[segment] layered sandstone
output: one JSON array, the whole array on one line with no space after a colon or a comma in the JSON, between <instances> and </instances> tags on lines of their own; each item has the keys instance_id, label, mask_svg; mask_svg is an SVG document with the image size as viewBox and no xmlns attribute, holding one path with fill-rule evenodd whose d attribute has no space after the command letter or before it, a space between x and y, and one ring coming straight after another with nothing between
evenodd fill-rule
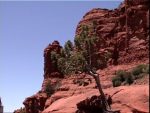
<instances>
[{"instance_id":1,"label":"layered sandstone","mask_svg":"<svg viewBox=\"0 0 150 113\"><path fill-rule=\"evenodd\" d=\"M58 80L59 78L63 78L63 75L58 71L57 67L54 66L52 62L51 57L52 52L55 52L56 54L60 54L61 48L62 48L59 43L58 41L54 41L53 43L48 45L44 50L44 78L41 90L32 96L31 97L27 97L24 101L23 103L25 107L26 112L29 113L38 113L42 112L45 108L45 104L47 99L48 99L48 96L45 91L46 85L49 80L52 83L50 84L55 84Z\"/></svg>"},{"instance_id":2,"label":"layered sandstone","mask_svg":"<svg viewBox=\"0 0 150 113\"><path fill-rule=\"evenodd\" d=\"M53 43L48 45L44 50L44 76L45 80L47 78L53 77L51 78L55 77L53 78L62 78L63 76L64 75L60 74L57 68L57 67L54 66L52 62L54 61L51 60L51 56L52 52L57 52L55 53L60 54L61 50L62 47L60 45L58 41L54 41Z\"/></svg>"},{"instance_id":3,"label":"layered sandstone","mask_svg":"<svg viewBox=\"0 0 150 113\"><path fill-rule=\"evenodd\" d=\"M104 9L97 8L93 9L84 15L82 19L79 23L76 30L76 35L80 34L82 26L83 25L87 25L87 26L93 23L93 22L96 23L95 29L96 33L101 40L100 44L97 44L97 48L99 49L101 55L102 54L106 51L103 50L107 50L111 52L112 54L115 53L112 57L112 59L117 59L119 63L119 64L133 62L133 61L144 60L148 58L149 54L148 50L149 46L148 39L149 41L149 4L148 0L132 0L134 1L127 0L126 4L125 6L125 2L121 4L120 5L117 9L112 10ZM115 52L115 48L119 48L117 52ZM116 57L117 53L118 51L118 56L117 55Z\"/></svg>"}]
</instances>

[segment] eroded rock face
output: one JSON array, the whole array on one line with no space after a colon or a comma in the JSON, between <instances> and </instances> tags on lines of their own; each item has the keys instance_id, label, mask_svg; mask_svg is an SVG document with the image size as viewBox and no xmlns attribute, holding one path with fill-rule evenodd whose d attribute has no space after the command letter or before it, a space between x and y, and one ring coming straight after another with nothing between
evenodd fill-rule
<instances>
[{"instance_id":1,"label":"eroded rock face","mask_svg":"<svg viewBox=\"0 0 150 113\"><path fill-rule=\"evenodd\" d=\"M45 103L47 99L48 98L46 93L38 93L34 95L25 99L26 100L22 103L25 105L25 109L27 113L38 113L44 110Z\"/></svg>"},{"instance_id":2,"label":"eroded rock face","mask_svg":"<svg viewBox=\"0 0 150 113\"><path fill-rule=\"evenodd\" d=\"M104 111L105 109L102 103L102 97L101 96L97 96L95 95L90 98L88 98L78 103L77 104L78 111L77 109L76 113L99 113ZM107 103L108 101L109 107L112 103L112 100L110 96L108 95L106 95Z\"/></svg>"},{"instance_id":3,"label":"eroded rock face","mask_svg":"<svg viewBox=\"0 0 150 113\"><path fill-rule=\"evenodd\" d=\"M55 84L59 79L59 78L63 78L63 75L59 73L58 69L53 64L51 58L51 53L54 52L57 54L60 54L61 48L62 48L59 43L58 41L54 41L53 43L48 45L44 50L44 78L41 90L39 92L32 96L25 99L23 103L25 105L25 109L27 113L39 113L44 110L46 101L48 98L47 94L45 92L46 85L50 80L51 84Z\"/></svg>"},{"instance_id":4,"label":"eroded rock face","mask_svg":"<svg viewBox=\"0 0 150 113\"><path fill-rule=\"evenodd\" d=\"M44 76L45 80L47 78L53 77L51 78L55 77L53 78L57 77L55 78L62 78L63 76L64 75L60 74L56 66L54 66L52 62L51 57L52 52L54 52L58 54L60 54L61 48L62 48L59 43L58 41L54 41L53 43L48 45L44 50Z\"/></svg>"},{"instance_id":5,"label":"eroded rock face","mask_svg":"<svg viewBox=\"0 0 150 113\"><path fill-rule=\"evenodd\" d=\"M111 105L112 110L116 110L116 111L120 110L121 113L149 113L149 86L147 85L137 85L133 86L120 86L120 87L104 89L104 92L110 95L111 95L112 100L112 104ZM80 103L82 100L82 103L85 103L85 99L86 101L88 97L90 99L93 95L99 95L97 90L92 90L87 92L85 89L85 93L80 94L67 97L59 99L54 102L41 113L76 113L74 112L78 109L77 108L76 104ZM86 104L84 104L82 105L81 103L80 107L83 108L82 106L87 107ZM91 101L87 102L89 103L93 101ZM96 96L97 99L98 96ZM88 109L90 109L89 107ZM85 111L84 113L86 113ZM93 111L92 113L94 113Z\"/></svg>"},{"instance_id":6,"label":"eroded rock face","mask_svg":"<svg viewBox=\"0 0 150 113\"><path fill-rule=\"evenodd\" d=\"M149 4L148 0L127 0L127 7L125 7L125 2L122 3L117 9L111 10L97 8L93 9L84 15L82 19L79 23L76 30L76 35L79 35L81 32L82 25L87 25L87 26L93 23L94 22L96 23L95 30L96 34L97 34L101 41L98 45L97 43L97 47L99 50L99 54L103 54L105 53L100 51L105 50L107 50L112 53L116 53L116 48L118 49L118 57L117 54L112 55L111 57L113 60L117 60L119 64L124 63L126 63L140 60L148 58L149 54L148 50L149 46L148 39L149 41ZM144 40L143 44L133 46L133 39L135 38L137 39L137 43L141 41L142 40Z\"/></svg>"}]
</instances>

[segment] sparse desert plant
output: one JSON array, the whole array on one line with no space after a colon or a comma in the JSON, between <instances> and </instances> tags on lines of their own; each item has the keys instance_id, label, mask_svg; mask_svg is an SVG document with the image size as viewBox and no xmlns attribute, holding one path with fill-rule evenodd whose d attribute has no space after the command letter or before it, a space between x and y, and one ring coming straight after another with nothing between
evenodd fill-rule
<instances>
[{"instance_id":1,"label":"sparse desert plant","mask_svg":"<svg viewBox=\"0 0 150 113\"><path fill-rule=\"evenodd\" d=\"M131 72L127 72L127 76L126 74L125 79L126 83L130 84L129 85L133 83L134 81L133 74L132 76Z\"/></svg>"},{"instance_id":2,"label":"sparse desert plant","mask_svg":"<svg viewBox=\"0 0 150 113\"><path fill-rule=\"evenodd\" d=\"M122 82L118 79L114 79L112 80L113 84L113 87L117 87L121 85Z\"/></svg>"},{"instance_id":3,"label":"sparse desert plant","mask_svg":"<svg viewBox=\"0 0 150 113\"><path fill-rule=\"evenodd\" d=\"M46 84L45 91L49 98L52 94L54 94L56 90L60 87L60 82L57 82L53 84L52 85L51 81L48 81Z\"/></svg>"},{"instance_id":4,"label":"sparse desert plant","mask_svg":"<svg viewBox=\"0 0 150 113\"><path fill-rule=\"evenodd\" d=\"M113 78L112 79L113 86L116 87L120 86L122 83L123 82L124 82L130 85L131 84L134 82L134 78L131 73L132 72L127 72L124 70L119 70L116 72L116 76Z\"/></svg>"},{"instance_id":5,"label":"sparse desert plant","mask_svg":"<svg viewBox=\"0 0 150 113\"><path fill-rule=\"evenodd\" d=\"M119 80L122 82L124 82L125 81L127 73L125 70L119 70L116 72L116 76L121 79Z\"/></svg>"},{"instance_id":6,"label":"sparse desert plant","mask_svg":"<svg viewBox=\"0 0 150 113\"><path fill-rule=\"evenodd\" d=\"M46 85L45 91L49 98L55 91L50 82L49 81Z\"/></svg>"},{"instance_id":7,"label":"sparse desert plant","mask_svg":"<svg viewBox=\"0 0 150 113\"><path fill-rule=\"evenodd\" d=\"M141 64L137 66L134 68L133 67L132 73L136 80L137 79L141 77L140 74L146 72L147 69L147 73L149 71L148 67L150 66L143 64Z\"/></svg>"},{"instance_id":8,"label":"sparse desert plant","mask_svg":"<svg viewBox=\"0 0 150 113\"><path fill-rule=\"evenodd\" d=\"M112 78L113 87L117 87L120 86L122 82L121 83L121 78L118 76L116 76Z\"/></svg>"},{"instance_id":9,"label":"sparse desert plant","mask_svg":"<svg viewBox=\"0 0 150 113\"><path fill-rule=\"evenodd\" d=\"M144 73L149 74L149 64L147 64L145 69L143 71Z\"/></svg>"}]
</instances>

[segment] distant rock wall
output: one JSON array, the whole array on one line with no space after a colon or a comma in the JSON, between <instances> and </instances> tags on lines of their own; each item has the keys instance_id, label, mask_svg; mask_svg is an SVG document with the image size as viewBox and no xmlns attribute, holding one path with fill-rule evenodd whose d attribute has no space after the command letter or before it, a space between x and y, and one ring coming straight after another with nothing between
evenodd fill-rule
<instances>
[{"instance_id":1,"label":"distant rock wall","mask_svg":"<svg viewBox=\"0 0 150 113\"><path fill-rule=\"evenodd\" d=\"M97 48L99 49L101 55L102 54L101 50L108 50L112 52L113 53L115 47L118 48L119 52L118 62L121 64L122 63L126 63L130 62L144 59L148 58L149 54L148 50L149 46L148 40L149 40L149 13L149 0L127 0L126 5L124 1L118 8L113 10L103 9L97 8L93 9L84 15L82 19L79 23L76 30L76 35L78 35L81 33L81 29L82 25L88 25L94 22L96 22L97 23L96 28L96 32L98 36L101 40L101 43L97 44ZM136 44L140 42L140 45Z\"/></svg>"},{"instance_id":2,"label":"distant rock wall","mask_svg":"<svg viewBox=\"0 0 150 113\"><path fill-rule=\"evenodd\" d=\"M54 41L53 43L48 45L44 50L44 78L48 78L52 77L56 78L54 77L58 78L56 77L60 78L58 77L62 78L63 77L59 72L57 68L58 67L53 66L51 58L51 53L53 52L57 52L55 53L60 54L61 48L62 48L59 43L58 41Z\"/></svg>"}]
</instances>

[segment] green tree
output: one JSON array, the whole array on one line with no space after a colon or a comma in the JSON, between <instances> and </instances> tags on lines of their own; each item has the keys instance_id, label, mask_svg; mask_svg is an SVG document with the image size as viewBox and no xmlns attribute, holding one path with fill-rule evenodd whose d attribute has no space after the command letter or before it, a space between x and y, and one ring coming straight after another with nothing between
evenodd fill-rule
<instances>
[{"instance_id":1,"label":"green tree","mask_svg":"<svg viewBox=\"0 0 150 113\"><path fill-rule=\"evenodd\" d=\"M60 57L59 53L58 55L55 51L52 51L51 54L51 60L54 67L57 68L57 62L59 57Z\"/></svg>"},{"instance_id":2,"label":"green tree","mask_svg":"<svg viewBox=\"0 0 150 113\"><path fill-rule=\"evenodd\" d=\"M64 47L64 51L66 55L67 58L69 58L73 50L73 43L69 40L65 43Z\"/></svg>"},{"instance_id":3,"label":"green tree","mask_svg":"<svg viewBox=\"0 0 150 113\"><path fill-rule=\"evenodd\" d=\"M58 59L57 63L58 69L62 74L66 74L66 59L63 57L62 57Z\"/></svg>"},{"instance_id":4,"label":"green tree","mask_svg":"<svg viewBox=\"0 0 150 113\"><path fill-rule=\"evenodd\" d=\"M99 39L96 34L97 33L92 33L96 31L95 30L91 31L90 28L94 29L92 28L94 27L88 26L83 25L81 28L82 28L80 34L75 38L74 43L75 41L75 46L76 50L80 52L80 54L81 52L84 58L85 58L88 63L89 64L93 66L98 65L96 64L92 64L92 60L94 56L98 51L95 47L96 44L98 43ZM96 60L98 60L97 58Z\"/></svg>"}]
</instances>

